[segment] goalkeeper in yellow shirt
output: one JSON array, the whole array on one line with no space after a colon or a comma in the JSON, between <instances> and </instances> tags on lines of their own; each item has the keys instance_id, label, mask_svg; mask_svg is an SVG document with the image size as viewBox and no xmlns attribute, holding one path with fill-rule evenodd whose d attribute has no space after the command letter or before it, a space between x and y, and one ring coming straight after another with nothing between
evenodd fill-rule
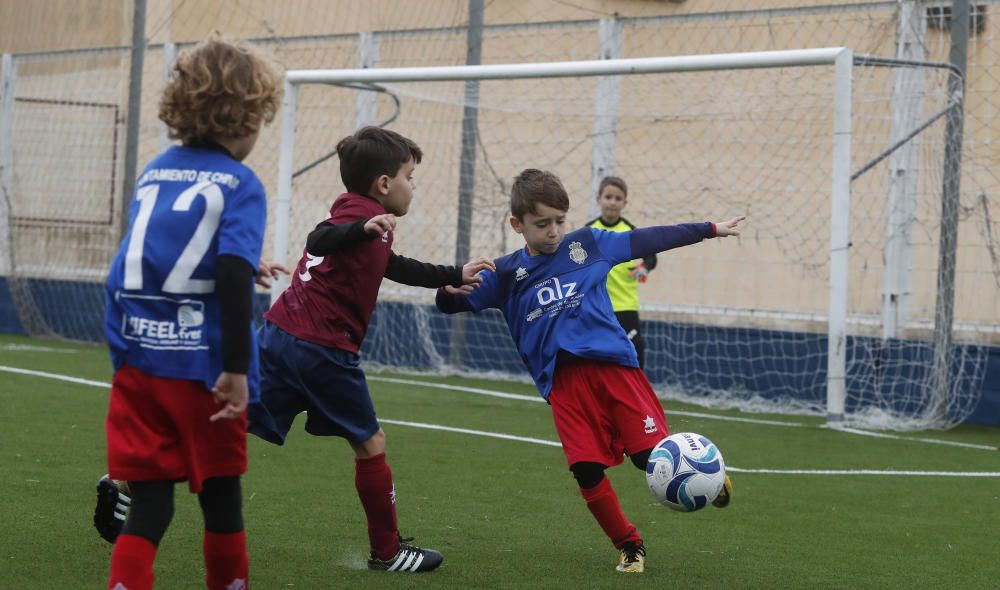
<instances>
[{"instance_id":1,"label":"goalkeeper in yellow shirt","mask_svg":"<svg viewBox=\"0 0 1000 590\"><path fill-rule=\"evenodd\" d=\"M655 268L657 261L656 254L617 265L608 273L607 288L615 315L636 350L640 367L644 367L645 355L645 343L640 331L638 284L646 281L649 272ZM596 199L601 211L601 215L586 225L590 227L615 232L626 232L637 228L620 214L627 204L627 185L623 179L615 176L608 176L602 179Z\"/></svg>"}]
</instances>

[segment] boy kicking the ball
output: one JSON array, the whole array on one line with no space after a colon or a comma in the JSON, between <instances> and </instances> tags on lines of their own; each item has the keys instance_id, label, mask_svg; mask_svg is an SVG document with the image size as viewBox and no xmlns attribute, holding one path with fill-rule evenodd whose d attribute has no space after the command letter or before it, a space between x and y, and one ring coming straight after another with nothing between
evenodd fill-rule
<instances>
[{"instance_id":1,"label":"boy kicking the ball","mask_svg":"<svg viewBox=\"0 0 1000 590\"><path fill-rule=\"evenodd\" d=\"M525 248L495 260L495 270L483 271L480 287L470 294L446 287L438 291L436 306L446 314L497 308L503 313L514 341L542 397L551 405L555 424L566 458L591 513L620 554L618 572L641 573L644 569L645 546L642 537L623 512L604 469L620 464L627 455L635 466L644 471L652 448L669 433L662 406L639 366L636 351L614 315L606 284L608 272L617 264L716 237L739 235L738 226L744 216L718 223L707 222L645 228L616 233L588 227L566 234L565 223L570 200L560 180L553 173L527 168L515 179L511 192L511 227L525 238ZM731 498L732 486L728 478L714 505L724 508Z\"/></svg>"}]
</instances>

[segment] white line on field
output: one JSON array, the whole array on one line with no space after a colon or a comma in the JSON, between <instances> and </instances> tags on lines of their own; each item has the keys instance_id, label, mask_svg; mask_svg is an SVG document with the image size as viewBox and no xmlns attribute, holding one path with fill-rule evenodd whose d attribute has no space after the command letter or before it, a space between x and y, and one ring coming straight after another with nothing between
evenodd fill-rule
<instances>
[{"instance_id":1,"label":"white line on field","mask_svg":"<svg viewBox=\"0 0 1000 590\"><path fill-rule=\"evenodd\" d=\"M374 376L366 376L368 380L417 385L434 388L468 392L482 395L543 402L541 398L482 389L464 387L431 382ZM503 434L426 424L384 420L385 422L408 426L441 430L468 434L558 446L555 442ZM108 383L45 372L0 365L0 372L4 371L108 389L112 386ZM845 432L908 441L913 441L997 451L999 448L992 446L924 438L911 438L894 435L847 429L841 429ZM675 414L718 419L738 420L756 423L802 426L799 424L774 421L746 419L689 412L671 412ZM908 474L928 475L948 473L961 477L964 472L911 472L875 471L870 474ZM808 471L742 470L755 473L827 474L827 471ZM1000 477L1000 473L982 472L989 475L977 475L973 471L970 477ZM865 474L869 472L843 471L837 471L828 473ZM740 468L729 467L736 473Z\"/></svg>"},{"instance_id":2,"label":"white line on field","mask_svg":"<svg viewBox=\"0 0 1000 590\"><path fill-rule=\"evenodd\" d=\"M110 389L111 384L102 382L62 375L45 372L0 365L0 371L46 378L73 383L99 387Z\"/></svg>"},{"instance_id":3,"label":"white line on field","mask_svg":"<svg viewBox=\"0 0 1000 590\"><path fill-rule=\"evenodd\" d=\"M65 349L43 346L13 343L0 345L0 350L19 351L42 352L47 352L69 354L75 354L78 352L73 349Z\"/></svg>"},{"instance_id":4,"label":"white line on field","mask_svg":"<svg viewBox=\"0 0 1000 590\"><path fill-rule=\"evenodd\" d=\"M791 470L740 468L727 465L726 470L736 473L791 475L865 475L888 476L918 476L1000 478L1000 472L956 472L934 471L882 470ZM558 442L528 437L523 437L505 434L451 427L432 424L386 419L379 418L380 423L391 424L423 429L453 432L464 434L517 441L557 447L563 446Z\"/></svg>"},{"instance_id":5,"label":"white line on field","mask_svg":"<svg viewBox=\"0 0 1000 590\"><path fill-rule=\"evenodd\" d=\"M966 443L955 441L950 441L921 437L908 437L885 433L881 433L849 428L841 428L842 431L858 435L898 440L911 441L915 441L927 443L987 450L999 450L994 446L971 443Z\"/></svg>"},{"instance_id":6,"label":"white line on field","mask_svg":"<svg viewBox=\"0 0 1000 590\"><path fill-rule=\"evenodd\" d=\"M422 386L430 388L466 392L480 395L531 402L538 402L545 403L545 400L537 395L514 394L492 390L459 386L427 381L414 380L365 375L368 381L378 381L398 384ZM803 423L747 418L709 414L705 413L668 410L667 415L673 415L694 417L756 424L795 427L804 427Z\"/></svg>"},{"instance_id":7,"label":"white line on field","mask_svg":"<svg viewBox=\"0 0 1000 590\"><path fill-rule=\"evenodd\" d=\"M929 476L993 478L1000 477L1000 472L954 472L932 471L880 470L789 470L767 469L749 469L727 466L726 469L735 473L806 475L866 475L889 476Z\"/></svg>"},{"instance_id":8,"label":"white line on field","mask_svg":"<svg viewBox=\"0 0 1000 590\"><path fill-rule=\"evenodd\" d=\"M382 423L406 426L423 429L443 431L493 438L510 440L557 447L562 447L561 443L542 439L490 432L423 423L396 420L379 418L379 422Z\"/></svg>"},{"instance_id":9,"label":"white line on field","mask_svg":"<svg viewBox=\"0 0 1000 590\"><path fill-rule=\"evenodd\" d=\"M429 388L465 392L481 395L532 402L545 402L540 396L507 393L498 391L417 380L374 376L365 376L368 381L379 381L398 384L423 386ZM927 443L958 447L995 451L1000 449L994 446L920 437L909 437L891 434L873 432L850 428L840 428L836 430L852 434L906 441ZM664 410L668 416L684 416L726 421L787 427L805 427L803 423L795 422L726 416L697 412L670 410Z\"/></svg>"},{"instance_id":10,"label":"white line on field","mask_svg":"<svg viewBox=\"0 0 1000 590\"><path fill-rule=\"evenodd\" d=\"M532 395L516 394L484 389L452 385L434 382L366 375L365 380L408 385L416 385L430 388L464 392L493 397L508 399L513 399L530 402L536 402L545 403L545 400L536 395Z\"/></svg>"}]
</instances>

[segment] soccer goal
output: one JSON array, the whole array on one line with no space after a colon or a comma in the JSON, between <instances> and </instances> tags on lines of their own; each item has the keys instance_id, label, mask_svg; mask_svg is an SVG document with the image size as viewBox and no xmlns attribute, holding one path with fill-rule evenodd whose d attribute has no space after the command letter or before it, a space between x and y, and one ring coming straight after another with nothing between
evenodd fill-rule
<instances>
[{"instance_id":1,"label":"soccer goal","mask_svg":"<svg viewBox=\"0 0 1000 590\"><path fill-rule=\"evenodd\" d=\"M639 293L647 350L647 373L662 396L716 406L826 414L829 424L904 428L953 425L966 417L978 401L983 377L982 325L991 323L970 299L942 295L941 277L955 277L950 291L974 288L976 270L960 266L946 245L960 238L941 218L942 186L947 183L946 118L961 109L953 74L944 64L859 57L846 47L816 49L572 62L468 66L288 71L281 120L273 255L293 264L301 254L305 235L322 219L342 187L333 147L341 137L364 124L386 125L416 140L426 155L416 171L417 197L395 233L395 252L435 263L462 263L471 256L497 257L524 245L507 222L510 181L522 168L550 169L562 178L571 196L570 226L577 228L597 216L596 186L606 174L624 178L630 187L624 217L638 226L749 216L743 236L664 253ZM433 311L433 292L385 282L364 353L366 360L399 369L524 377L521 363L499 314L449 318Z\"/></svg>"}]
</instances>

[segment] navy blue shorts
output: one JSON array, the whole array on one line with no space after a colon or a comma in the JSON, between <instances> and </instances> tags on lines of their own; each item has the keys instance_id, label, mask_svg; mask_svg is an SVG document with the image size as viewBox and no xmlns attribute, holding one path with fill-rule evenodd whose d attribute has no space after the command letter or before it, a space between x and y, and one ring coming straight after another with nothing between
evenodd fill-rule
<instances>
[{"instance_id":1,"label":"navy blue shorts","mask_svg":"<svg viewBox=\"0 0 1000 590\"><path fill-rule=\"evenodd\" d=\"M282 445L296 416L303 411L307 413L305 428L310 434L321 436L339 436L353 442L362 442L371 438L380 428L363 372L360 367L358 355L335 348L315 344L296 338L268 321L258 332L260 351L261 386L260 402L250 403L248 432L273 443Z\"/></svg>"}]
</instances>

